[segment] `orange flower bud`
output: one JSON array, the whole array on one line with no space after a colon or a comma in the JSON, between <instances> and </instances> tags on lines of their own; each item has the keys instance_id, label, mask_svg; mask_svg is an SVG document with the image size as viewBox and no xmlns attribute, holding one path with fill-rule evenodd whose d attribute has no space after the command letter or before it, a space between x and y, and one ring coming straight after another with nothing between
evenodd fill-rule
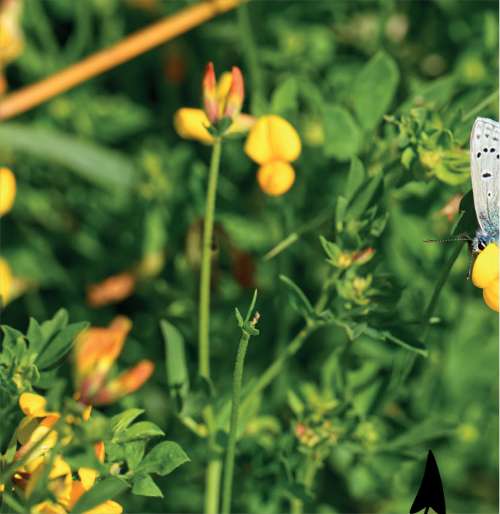
<instances>
[{"instance_id":1,"label":"orange flower bud","mask_svg":"<svg viewBox=\"0 0 500 514\"><path fill-rule=\"evenodd\" d=\"M127 272L109 277L100 283L89 286L87 292L87 301L90 306L96 308L124 300L132 294L135 288L136 281L135 277L132 273Z\"/></svg>"},{"instance_id":2,"label":"orange flower bud","mask_svg":"<svg viewBox=\"0 0 500 514\"><path fill-rule=\"evenodd\" d=\"M285 162L281 161L273 161L260 167L257 173L257 180L262 191L271 196L279 196L285 194L292 186L295 180L295 172L292 166Z\"/></svg>"},{"instance_id":3,"label":"orange flower bud","mask_svg":"<svg viewBox=\"0 0 500 514\"><path fill-rule=\"evenodd\" d=\"M483 299L487 306L498 312L499 308L499 247L494 243L490 243L477 257L474 263L472 273L472 281L475 286L483 289Z\"/></svg>"},{"instance_id":4,"label":"orange flower bud","mask_svg":"<svg viewBox=\"0 0 500 514\"><path fill-rule=\"evenodd\" d=\"M209 62L206 67L202 83L203 100L204 110L210 123L213 124L218 120L218 107L216 85L216 80L213 63Z\"/></svg>"},{"instance_id":5,"label":"orange flower bud","mask_svg":"<svg viewBox=\"0 0 500 514\"><path fill-rule=\"evenodd\" d=\"M223 116L233 119L240 113L244 99L244 83L243 76L240 69L237 67L232 67L232 80L230 89L226 101Z\"/></svg>"},{"instance_id":6,"label":"orange flower bud","mask_svg":"<svg viewBox=\"0 0 500 514\"><path fill-rule=\"evenodd\" d=\"M14 175L10 169L4 167L0 169L0 216L2 216L11 210L12 206L13 206L16 194L16 180Z\"/></svg>"}]
</instances>

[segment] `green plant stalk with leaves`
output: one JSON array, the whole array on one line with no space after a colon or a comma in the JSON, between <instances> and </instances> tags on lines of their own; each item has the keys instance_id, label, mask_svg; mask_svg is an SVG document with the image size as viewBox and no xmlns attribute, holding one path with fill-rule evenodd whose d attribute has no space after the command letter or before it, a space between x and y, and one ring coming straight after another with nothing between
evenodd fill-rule
<instances>
[{"instance_id":1,"label":"green plant stalk with leaves","mask_svg":"<svg viewBox=\"0 0 500 514\"><path fill-rule=\"evenodd\" d=\"M257 296L256 290L245 318L244 319L236 308L236 315L242 334L238 347L233 376L232 398L231 413L229 432L224 469L224 476L222 506L222 514L229 514L231 509L231 503L235 456L238 428L238 421L243 374L244 363L248 345L251 337L260 333L255 327L258 321L259 317L258 313L251 319Z\"/></svg>"}]
</instances>

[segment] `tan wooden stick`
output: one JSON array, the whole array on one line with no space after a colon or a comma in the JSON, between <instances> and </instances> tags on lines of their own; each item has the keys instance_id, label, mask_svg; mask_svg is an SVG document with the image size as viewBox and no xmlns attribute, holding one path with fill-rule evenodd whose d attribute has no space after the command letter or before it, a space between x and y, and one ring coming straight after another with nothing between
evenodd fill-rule
<instances>
[{"instance_id":1,"label":"tan wooden stick","mask_svg":"<svg viewBox=\"0 0 500 514\"><path fill-rule=\"evenodd\" d=\"M34 84L25 87L6 96L0 103L0 120L6 120L35 107L55 96L66 91L79 84L127 61L205 22L218 15L235 8L242 0L206 0L183 10L133 34L109 48L96 52L83 60Z\"/></svg>"}]
</instances>

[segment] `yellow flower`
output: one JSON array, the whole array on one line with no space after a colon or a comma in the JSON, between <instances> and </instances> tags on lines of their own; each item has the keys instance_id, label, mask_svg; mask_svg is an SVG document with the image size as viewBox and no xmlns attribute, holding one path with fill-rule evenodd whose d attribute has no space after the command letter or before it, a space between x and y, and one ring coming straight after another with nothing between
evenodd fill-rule
<instances>
[{"instance_id":1,"label":"yellow flower","mask_svg":"<svg viewBox=\"0 0 500 514\"><path fill-rule=\"evenodd\" d=\"M0 258L0 305L6 305L10 299L12 288L12 284L13 278L11 270L6 260Z\"/></svg>"},{"instance_id":2,"label":"yellow flower","mask_svg":"<svg viewBox=\"0 0 500 514\"><path fill-rule=\"evenodd\" d=\"M208 132L207 128L210 124L205 112L201 109L191 108L182 108L177 110L174 116L174 126L179 136L185 139L194 140L207 144L212 144L214 140L213 136ZM225 135L232 135L246 132L255 124L255 117L244 113L238 115L228 129Z\"/></svg>"},{"instance_id":3,"label":"yellow flower","mask_svg":"<svg viewBox=\"0 0 500 514\"><path fill-rule=\"evenodd\" d=\"M244 149L246 154L254 161L259 164L263 164L278 160L279 161L291 162L297 159L301 152L301 143L299 135L293 126L286 120L276 115L267 115L258 119L250 131Z\"/></svg>"},{"instance_id":4,"label":"yellow flower","mask_svg":"<svg viewBox=\"0 0 500 514\"><path fill-rule=\"evenodd\" d=\"M0 169L0 216L2 216L9 212L13 206L16 194L16 180L14 175L9 168L4 167Z\"/></svg>"},{"instance_id":5,"label":"yellow flower","mask_svg":"<svg viewBox=\"0 0 500 514\"><path fill-rule=\"evenodd\" d=\"M240 113L244 98L244 82L241 70L237 67L233 67L231 71L223 73L217 82L213 65L210 61L206 67L202 82L203 104L203 109L185 107L178 110L174 116L174 126L177 132L182 138L195 140L208 144L212 144L214 139L207 129L211 126L217 127L218 122L225 118L231 122L224 135L230 135L235 133L247 131L254 122L254 117Z\"/></svg>"},{"instance_id":6,"label":"yellow flower","mask_svg":"<svg viewBox=\"0 0 500 514\"><path fill-rule=\"evenodd\" d=\"M472 273L472 281L475 286L483 289L483 297L487 306L498 312L499 310L499 258L500 258L498 246L494 243L490 243L484 250L479 253L474 263Z\"/></svg>"},{"instance_id":7,"label":"yellow flower","mask_svg":"<svg viewBox=\"0 0 500 514\"><path fill-rule=\"evenodd\" d=\"M108 328L93 327L85 331L78 337L75 349L75 386L77 390L76 396L83 404L102 405L109 404L138 389L149 379L154 369L154 364L148 360L144 360L112 380L108 380L108 376L114 363L122 351L125 340L132 325L129 319L123 316L118 316Z\"/></svg>"},{"instance_id":8,"label":"yellow flower","mask_svg":"<svg viewBox=\"0 0 500 514\"><path fill-rule=\"evenodd\" d=\"M295 180L295 171L291 165L282 161L272 161L260 167L257 173L257 180L262 191L271 196L279 196L287 192L292 186Z\"/></svg>"},{"instance_id":9,"label":"yellow flower","mask_svg":"<svg viewBox=\"0 0 500 514\"><path fill-rule=\"evenodd\" d=\"M301 151L301 140L295 129L287 120L275 115L266 115L258 119L251 129L247 138L244 149L246 154L257 163L261 165L257 174L257 180L263 192L272 196L279 196L286 193L292 186L295 180L295 171L289 163L297 159Z\"/></svg>"},{"instance_id":10,"label":"yellow flower","mask_svg":"<svg viewBox=\"0 0 500 514\"><path fill-rule=\"evenodd\" d=\"M21 4L21 0L9 0L1 2L0 13L0 67L4 67L8 63L16 58L22 52L23 46L23 41L22 32L20 26Z\"/></svg>"}]
</instances>

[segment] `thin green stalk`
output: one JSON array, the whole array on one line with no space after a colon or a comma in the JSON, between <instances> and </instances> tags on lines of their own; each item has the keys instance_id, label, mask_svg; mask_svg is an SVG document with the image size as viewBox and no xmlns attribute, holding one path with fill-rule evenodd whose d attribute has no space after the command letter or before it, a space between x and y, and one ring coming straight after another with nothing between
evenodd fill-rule
<instances>
[{"instance_id":1,"label":"thin green stalk","mask_svg":"<svg viewBox=\"0 0 500 514\"><path fill-rule=\"evenodd\" d=\"M303 477L302 482L307 492L311 492L316 472L318 466L315 458L313 454L309 454L304 468ZM293 498L291 501L291 510L292 514L302 514L304 505L302 500L298 498Z\"/></svg>"},{"instance_id":2,"label":"thin green stalk","mask_svg":"<svg viewBox=\"0 0 500 514\"><path fill-rule=\"evenodd\" d=\"M251 112L255 115L262 115L265 111L265 105L264 84L262 71L259 62L258 52L253 35L252 26L249 15L247 2L243 1L240 5L237 10L238 21L240 38L242 43L242 49L247 66L249 70L252 84L251 93Z\"/></svg>"},{"instance_id":3,"label":"thin green stalk","mask_svg":"<svg viewBox=\"0 0 500 514\"><path fill-rule=\"evenodd\" d=\"M296 242L297 242L302 235L312 230L317 228L327 221L332 218L332 208L328 207L311 220L301 226L282 240L263 256L263 260L269 260L275 257Z\"/></svg>"},{"instance_id":4,"label":"thin green stalk","mask_svg":"<svg viewBox=\"0 0 500 514\"><path fill-rule=\"evenodd\" d=\"M243 374L244 362L248 345L250 338L250 334L244 332L240 340L238 348L233 377L232 406L228 441L224 469L224 479L222 493L222 514L230 514L233 478L237 435L238 421Z\"/></svg>"},{"instance_id":5,"label":"thin green stalk","mask_svg":"<svg viewBox=\"0 0 500 514\"><path fill-rule=\"evenodd\" d=\"M210 376L210 355L209 332L211 265L213 229L217 186L221 153L221 138L216 138L213 144L209 172L204 221L199 302L199 335L198 339L199 361L199 374L209 380ZM208 428L208 438L209 460L206 473L205 501L204 505L206 514L218 514L220 482L222 463L218 456L215 438L215 425L213 407L209 404L205 409L203 414Z\"/></svg>"},{"instance_id":6,"label":"thin green stalk","mask_svg":"<svg viewBox=\"0 0 500 514\"><path fill-rule=\"evenodd\" d=\"M298 352L310 335L324 325L324 322L317 321L308 321L306 324L283 351L279 355L277 359L262 373L255 384L250 388L242 403L243 410L252 402L253 398L270 385L273 381L280 373L283 367L288 360ZM318 314L324 309L328 301L329 293L329 286L332 280L331 276L323 285L322 291L315 306L315 310Z\"/></svg>"},{"instance_id":7,"label":"thin green stalk","mask_svg":"<svg viewBox=\"0 0 500 514\"><path fill-rule=\"evenodd\" d=\"M206 200L204 223L203 238L201 271L199 301L199 374L208 379L210 378L210 357L209 334L210 293L211 271L212 243L217 184L220 164L221 146L221 140L217 138L213 145L209 173L208 186Z\"/></svg>"},{"instance_id":8,"label":"thin green stalk","mask_svg":"<svg viewBox=\"0 0 500 514\"><path fill-rule=\"evenodd\" d=\"M489 95L482 101L472 109L461 117L461 123L472 117L497 99L499 92L495 91Z\"/></svg>"}]
</instances>

